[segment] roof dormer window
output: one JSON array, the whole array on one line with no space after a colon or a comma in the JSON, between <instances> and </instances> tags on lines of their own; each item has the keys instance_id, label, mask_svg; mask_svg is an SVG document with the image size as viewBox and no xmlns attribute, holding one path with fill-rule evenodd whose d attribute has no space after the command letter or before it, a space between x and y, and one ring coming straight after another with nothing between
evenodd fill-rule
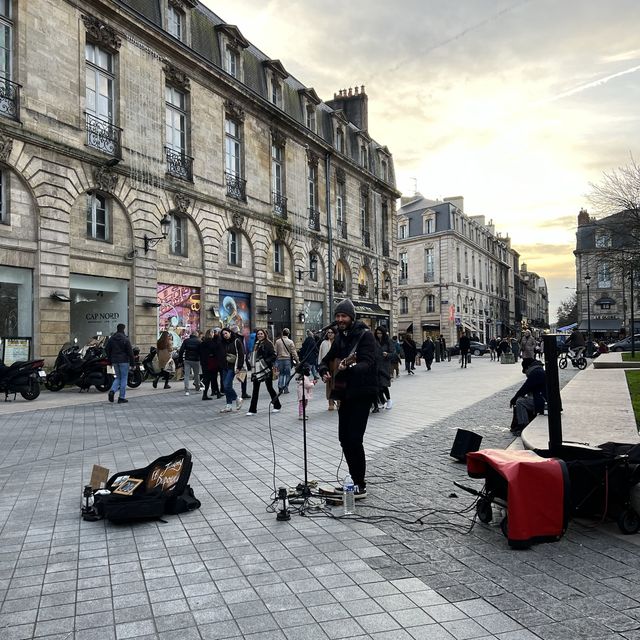
<instances>
[{"instance_id":1,"label":"roof dormer window","mask_svg":"<svg viewBox=\"0 0 640 640\"><path fill-rule=\"evenodd\" d=\"M344 140L344 131L341 126L336 129L335 142L335 147L340 153L344 153L345 149Z\"/></svg>"},{"instance_id":2,"label":"roof dormer window","mask_svg":"<svg viewBox=\"0 0 640 640\"><path fill-rule=\"evenodd\" d=\"M239 62L239 54L237 50L228 44L225 49L225 56L224 61L225 69L232 77L238 78L239 76L240 63Z\"/></svg>"},{"instance_id":3,"label":"roof dormer window","mask_svg":"<svg viewBox=\"0 0 640 640\"><path fill-rule=\"evenodd\" d=\"M219 41L223 68L228 74L237 79L242 81L243 77L243 65L241 51L249 46L249 42L244 38L238 28L234 25L223 24L216 26L216 30L219 34Z\"/></svg>"},{"instance_id":4,"label":"roof dormer window","mask_svg":"<svg viewBox=\"0 0 640 640\"><path fill-rule=\"evenodd\" d=\"M279 108L283 109L283 84L289 74L279 60L265 60L263 64L267 78L268 98L270 102Z\"/></svg>"}]
</instances>

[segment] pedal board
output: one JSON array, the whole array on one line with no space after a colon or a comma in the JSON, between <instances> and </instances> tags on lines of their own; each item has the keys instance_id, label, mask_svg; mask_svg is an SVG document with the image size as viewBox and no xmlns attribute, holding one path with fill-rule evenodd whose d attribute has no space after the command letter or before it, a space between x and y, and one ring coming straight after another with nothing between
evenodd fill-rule
<instances>
[{"instance_id":1,"label":"pedal board","mask_svg":"<svg viewBox=\"0 0 640 640\"><path fill-rule=\"evenodd\" d=\"M318 492L322 497L327 505L331 506L335 506L342 505L343 501L343 496L342 491L338 490L337 488L330 485L322 485L318 487Z\"/></svg>"}]
</instances>

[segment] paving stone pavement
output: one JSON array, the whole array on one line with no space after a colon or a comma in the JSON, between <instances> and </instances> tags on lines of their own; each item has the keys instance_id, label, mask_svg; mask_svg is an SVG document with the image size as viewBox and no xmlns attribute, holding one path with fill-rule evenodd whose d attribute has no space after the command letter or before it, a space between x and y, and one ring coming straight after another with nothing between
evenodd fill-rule
<instances>
[{"instance_id":1,"label":"paving stone pavement","mask_svg":"<svg viewBox=\"0 0 640 640\"><path fill-rule=\"evenodd\" d=\"M224 400L202 403L198 396L141 387L125 406L62 391L56 400L0 407L0 639L35 638L66 640L237 638L305 640L346 638L462 640L599 639L640 640L640 590L637 579L640 562L637 545L592 523L573 522L561 542L535 546L526 551L511 551L496 524L472 526L472 497L453 486L454 479L472 485L464 467L447 456L457 428L469 428L483 435L483 446L502 448L510 445L508 400L523 379L519 367L494 364L484 357L463 371L453 361L393 382L394 409L371 416L365 442L369 460L369 498L358 503L356 517L338 518L339 512L294 514L289 522L278 522L268 508L276 486L297 484L302 478L302 433L293 393L283 397L285 409L269 418L263 397L256 417L217 413ZM202 503L201 510L131 527L79 519L80 494L95 462L116 470L138 467L185 445L194 454L191 484ZM318 387L309 409L308 442L310 479L329 483L344 474L336 433L337 414L325 410L324 389ZM560 372L564 383L575 373Z\"/></svg>"}]
</instances>

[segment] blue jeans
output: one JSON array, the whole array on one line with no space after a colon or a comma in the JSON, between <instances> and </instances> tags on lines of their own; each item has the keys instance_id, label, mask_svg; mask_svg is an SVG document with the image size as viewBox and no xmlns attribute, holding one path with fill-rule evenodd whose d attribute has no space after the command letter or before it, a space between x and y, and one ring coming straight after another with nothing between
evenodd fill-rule
<instances>
[{"instance_id":1,"label":"blue jeans","mask_svg":"<svg viewBox=\"0 0 640 640\"><path fill-rule=\"evenodd\" d=\"M278 382L278 386L279 390L281 390L288 387L291 375L291 357L279 359L276 360L276 366L279 372Z\"/></svg>"},{"instance_id":2,"label":"blue jeans","mask_svg":"<svg viewBox=\"0 0 640 640\"><path fill-rule=\"evenodd\" d=\"M115 378L110 391L115 393L118 389L120 389L119 397L123 399L125 398L128 377L129 363L125 362L126 363L113 363L115 374Z\"/></svg>"},{"instance_id":3,"label":"blue jeans","mask_svg":"<svg viewBox=\"0 0 640 640\"><path fill-rule=\"evenodd\" d=\"M232 368L224 370L224 391L226 398L226 403L230 405L238 398L237 394L233 388L233 383L235 375L235 370Z\"/></svg>"}]
</instances>

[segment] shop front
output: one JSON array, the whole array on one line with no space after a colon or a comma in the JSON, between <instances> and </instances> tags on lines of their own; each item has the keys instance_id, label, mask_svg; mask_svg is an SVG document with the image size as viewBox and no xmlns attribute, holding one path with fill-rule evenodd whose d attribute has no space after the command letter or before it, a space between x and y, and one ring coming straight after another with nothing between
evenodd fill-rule
<instances>
[{"instance_id":1,"label":"shop front","mask_svg":"<svg viewBox=\"0 0 640 640\"><path fill-rule=\"evenodd\" d=\"M77 338L79 344L84 345L92 338L96 336L109 336L116 331L117 325L122 323L128 326L128 281L111 278L74 274L70 275L70 340Z\"/></svg>"},{"instance_id":2,"label":"shop front","mask_svg":"<svg viewBox=\"0 0 640 640\"><path fill-rule=\"evenodd\" d=\"M33 273L31 269L16 268L3 266L0 270L0 337L31 337L33 330Z\"/></svg>"},{"instance_id":3,"label":"shop front","mask_svg":"<svg viewBox=\"0 0 640 640\"><path fill-rule=\"evenodd\" d=\"M318 301L304 300L304 318L305 330L318 331L324 326L323 317L323 303Z\"/></svg>"},{"instance_id":4,"label":"shop front","mask_svg":"<svg viewBox=\"0 0 640 640\"><path fill-rule=\"evenodd\" d=\"M269 313L268 320L268 328L270 329L274 339L278 337L284 328L291 329L292 325L291 320L291 301L289 298L274 296L267 296L267 305Z\"/></svg>"},{"instance_id":5,"label":"shop front","mask_svg":"<svg viewBox=\"0 0 640 640\"><path fill-rule=\"evenodd\" d=\"M245 341L245 345L249 345L249 337L252 331L251 324L251 294L238 291L219 289L219 314L220 322L223 327L227 327L243 336Z\"/></svg>"},{"instance_id":6,"label":"shop front","mask_svg":"<svg viewBox=\"0 0 640 640\"><path fill-rule=\"evenodd\" d=\"M389 331L390 325L390 312L383 310L378 304L359 301L353 301L356 312L357 320L361 320L369 327L373 329L377 326L385 326Z\"/></svg>"},{"instance_id":7,"label":"shop front","mask_svg":"<svg viewBox=\"0 0 640 640\"><path fill-rule=\"evenodd\" d=\"M188 336L200 330L200 317L201 303L200 288L175 284L157 283L157 301L160 305L158 309L158 335L165 331L169 332L173 340L173 347L177 349Z\"/></svg>"}]
</instances>

